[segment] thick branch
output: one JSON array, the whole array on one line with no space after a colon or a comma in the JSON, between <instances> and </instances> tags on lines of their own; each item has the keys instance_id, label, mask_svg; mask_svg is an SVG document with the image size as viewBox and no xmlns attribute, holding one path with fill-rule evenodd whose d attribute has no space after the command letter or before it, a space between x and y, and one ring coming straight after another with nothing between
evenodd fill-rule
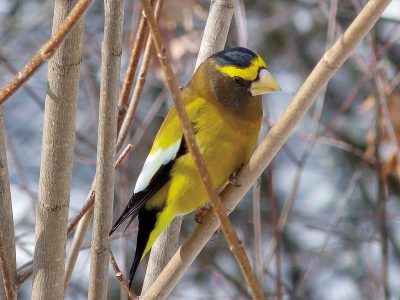
<instances>
[{"instance_id":1,"label":"thick branch","mask_svg":"<svg viewBox=\"0 0 400 300\"><path fill-rule=\"evenodd\" d=\"M249 163L242 168L238 175L239 187L228 187L222 194L223 203L228 210L232 211L251 186L265 169L287 139L290 134L314 101L319 92L348 57L377 21L390 1L386 0L370 0L348 29L332 47L326 52L297 93L284 114L275 125L253 155ZM145 299L167 295L171 292L185 272L218 227L219 223L210 211L205 216L202 222L192 233L180 248L151 287L143 297Z\"/></svg>"},{"instance_id":2,"label":"thick branch","mask_svg":"<svg viewBox=\"0 0 400 300\"><path fill-rule=\"evenodd\" d=\"M61 299L64 294L63 290L66 236L73 162L76 112L79 82L79 69L82 58L82 44L84 19L80 18L75 27L54 54L49 63L48 78L48 89L46 99L42 149L42 160L41 164L37 215L35 231L35 238L36 242L33 267L34 273L32 299ZM63 26L65 20L77 1L71 1L57 0L55 3L53 25L53 32L57 32Z\"/></svg>"},{"instance_id":3,"label":"thick branch","mask_svg":"<svg viewBox=\"0 0 400 300\"><path fill-rule=\"evenodd\" d=\"M15 283L16 277L16 265L15 242L14 227L13 216L8 169L5 140L5 130L3 122L3 114L1 106L0 109L0 299L16 299Z\"/></svg>"},{"instance_id":4,"label":"thick branch","mask_svg":"<svg viewBox=\"0 0 400 300\"><path fill-rule=\"evenodd\" d=\"M86 202L83 206L80 212L76 215L68 226L67 233L68 237L78 225L78 227L74 236L70 250L70 255L66 264L66 270L64 286L66 288L72 274L73 269L85 235L90 222L91 222L93 215L93 207L95 199L94 186L94 179L92 185L92 186L89 192L88 197ZM23 273L18 275L17 285L17 289L31 276L33 272L32 267L32 261L31 261L24 265L31 265L29 269ZM120 164L132 150L132 145L128 144L127 146L117 159L114 165L116 169ZM24 267L21 268L25 269Z\"/></svg>"},{"instance_id":5,"label":"thick branch","mask_svg":"<svg viewBox=\"0 0 400 300\"><path fill-rule=\"evenodd\" d=\"M96 179L95 190L96 200L94 204L94 212L93 233L91 247L91 253L89 291L89 299L107 299L108 279L108 273L110 244L108 233L111 227L112 219L114 191L114 164L116 148L117 128L117 109L119 77L122 48L122 35L124 4L124 0L104 1L105 11L105 18L104 39L102 45L102 65L101 69L100 106L99 115L98 150L96 168Z\"/></svg>"}]
</instances>

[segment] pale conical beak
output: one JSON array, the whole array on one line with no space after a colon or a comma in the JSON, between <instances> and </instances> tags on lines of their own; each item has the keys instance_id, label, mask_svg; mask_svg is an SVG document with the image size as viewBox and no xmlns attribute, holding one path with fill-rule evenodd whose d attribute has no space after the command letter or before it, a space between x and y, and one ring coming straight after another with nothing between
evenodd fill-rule
<instances>
[{"instance_id":1,"label":"pale conical beak","mask_svg":"<svg viewBox=\"0 0 400 300\"><path fill-rule=\"evenodd\" d=\"M252 96L260 95L273 92L280 91L281 91L281 89L279 85L274 78L270 73L270 72L265 69L260 69L258 78L251 83L249 90Z\"/></svg>"}]
</instances>

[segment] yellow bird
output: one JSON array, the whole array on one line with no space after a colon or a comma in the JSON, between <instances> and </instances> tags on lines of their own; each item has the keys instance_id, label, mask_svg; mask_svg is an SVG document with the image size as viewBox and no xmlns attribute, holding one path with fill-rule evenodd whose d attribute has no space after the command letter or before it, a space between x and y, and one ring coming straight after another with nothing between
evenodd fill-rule
<instances>
[{"instance_id":1,"label":"yellow bird","mask_svg":"<svg viewBox=\"0 0 400 300\"><path fill-rule=\"evenodd\" d=\"M182 90L182 98L199 147L215 188L219 189L225 185L232 174L248 161L254 149L262 121L262 94L281 90L279 86L268 70L266 63L260 56L245 48L233 48L216 53L204 61L198 68L190 82ZM130 286L140 261L151 248L157 238L176 216L187 214L206 205L209 199L193 160L186 146L181 123L174 106L168 114L160 128L141 172L137 180L134 192L126 207L111 229L110 236L128 217L132 220L138 216L139 228L135 255L130 272Z\"/></svg>"}]
</instances>

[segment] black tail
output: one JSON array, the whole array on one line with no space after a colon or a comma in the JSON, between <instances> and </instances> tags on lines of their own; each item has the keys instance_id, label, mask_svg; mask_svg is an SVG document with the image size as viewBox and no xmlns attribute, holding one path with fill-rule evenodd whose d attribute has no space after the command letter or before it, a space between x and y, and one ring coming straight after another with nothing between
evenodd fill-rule
<instances>
[{"instance_id":1,"label":"black tail","mask_svg":"<svg viewBox=\"0 0 400 300\"><path fill-rule=\"evenodd\" d=\"M130 271L129 287L131 287L135 273L136 273L138 266L142 257L151 233L155 226L157 219L157 214L159 211L154 209L150 210L146 210L144 207L139 210L138 216L139 222L137 239L135 255Z\"/></svg>"},{"instance_id":2,"label":"black tail","mask_svg":"<svg viewBox=\"0 0 400 300\"><path fill-rule=\"evenodd\" d=\"M138 214L140 209L144 206L145 202L155 193L149 193L146 189L145 191L136 193L133 194L124 210L117 220L116 220L109 233L109 235L112 235L115 230L126 220L131 216L131 220L134 220ZM130 223L131 222L129 222L128 227Z\"/></svg>"}]
</instances>

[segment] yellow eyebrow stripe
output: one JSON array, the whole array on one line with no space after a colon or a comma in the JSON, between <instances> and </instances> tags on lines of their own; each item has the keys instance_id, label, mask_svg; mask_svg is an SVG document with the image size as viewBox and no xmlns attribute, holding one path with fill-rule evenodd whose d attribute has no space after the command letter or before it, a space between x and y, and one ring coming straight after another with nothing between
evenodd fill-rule
<instances>
[{"instance_id":1,"label":"yellow eyebrow stripe","mask_svg":"<svg viewBox=\"0 0 400 300\"><path fill-rule=\"evenodd\" d=\"M263 67L266 68L266 64L260 56L258 56L254 59L253 59L250 66L245 68L240 68L236 66L229 65L225 66L220 66L216 65L216 67L218 71L231 77L240 77L246 80L252 81L256 79L258 75L258 70Z\"/></svg>"}]
</instances>

